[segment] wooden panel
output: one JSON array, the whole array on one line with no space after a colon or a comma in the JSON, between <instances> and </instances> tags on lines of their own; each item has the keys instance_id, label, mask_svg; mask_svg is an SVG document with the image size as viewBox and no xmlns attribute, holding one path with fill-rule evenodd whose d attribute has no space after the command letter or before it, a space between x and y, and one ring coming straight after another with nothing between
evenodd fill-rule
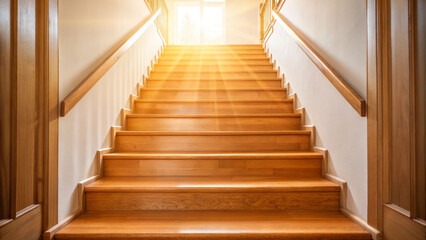
<instances>
[{"instance_id":1,"label":"wooden panel","mask_svg":"<svg viewBox=\"0 0 426 240\"><path fill-rule=\"evenodd\" d=\"M410 218L399 212L395 211L395 209L389 206L385 206L384 211L384 228L393 231L384 231L384 239L389 240L399 240L403 239L418 240L422 240L426 239L426 234L425 227L418 223L412 221Z\"/></svg>"},{"instance_id":2,"label":"wooden panel","mask_svg":"<svg viewBox=\"0 0 426 240\"><path fill-rule=\"evenodd\" d=\"M35 68L36 62L36 38L35 33L36 21L35 17L36 11L34 0L18 0L17 49L17 57L16 61L17 67L17 72L14 86L15 90L15 95L12 103L16 112L14 113L16 120L16 125L12 126L12 131L16 131L16 138L12 139L12 144L16 145L16 155L12 155L12 159L16 161L14 168L16 172L15 179L15 210L19 211L33 204L35 200L35 165L36 161L35 156L35 143L37 119L37 106L36 108L37 97L36 89L37 89Z\"/></svg>"},{"instance_id":3,"label":"wooden panel","mask_svg":"<svg viewBox=\"0 0 426 240\"><path fill-rule=\"evenodd\" d=\"M11 56L11 34L10 21L11 17L10 10L10 0L0 0L0 77L0 144L0 173L1 177L0 182L0 219L10 218L11 208L10 210L11 188L11 140L11 71L10 73L11 66L10 62Z\"/></svg>"},{"instance_id":4,"label":"wooden panel","mask_svg":"<svg viewBox=\"0 0 426 240\"><path fill-rule=\"evenodd\" d=\"M410 164L411 154L411 118L413 114L411 110L410 98L411 94L409 56L409 34L407 26L409 25L408 0L391 0L391 31L392 43L391 47L392 55L392 60L391 64L392 70L392 100L391 104L392 120L391 135L392 141L391 154L392 154L390 166L391 172L390 171L391 202L407 210L410 210L410 194L411 188L409 187L411 172Z\"/></svg>"},{"instance_id":5,"label":"wooden panel","mask_svg":"<svg viewBox=\"0 0 426 240\"><path fill-rule=\"evenodd\" d=\"M306 192L270 193L266 192L256 193L163 193L120 193L118 192L104 193L86 192L86 206L88 211L97 210L95 211L104 210L337 210L339 209L339 192L334 191L332 192Z\"/></svg>"},{"instance_id":6,"label":"wooden panel","mask_svg":"<svg viewBox=\"0 0 426 240\"><path fill-rule=\"evenodd\" d=\"M34 205L29 208L27 212L13 221L11 220L9 223L2 227L0 227L0 239L5 240L36 240L40 239L40 237L42 230L41 205Z\"/></svg>"},{"instance_id":7,"label":"wooden panel","mask_svg":"<svg viewBox=\"0 0 426 240\"><path fill-rule=\"evenodd\" d=\"M416 199L417 203L416 207L417 211L416 215L422 219L426 220L426 147L426 80L426 32L426 13L426 1L422 0L415 0L414 9L415 7L415 22L414 29L415 33L414 37L415 71L415 88L416 124L415 128L416 130L416 173L417 177L416 186Z\"/></svg>"}]
</instances>

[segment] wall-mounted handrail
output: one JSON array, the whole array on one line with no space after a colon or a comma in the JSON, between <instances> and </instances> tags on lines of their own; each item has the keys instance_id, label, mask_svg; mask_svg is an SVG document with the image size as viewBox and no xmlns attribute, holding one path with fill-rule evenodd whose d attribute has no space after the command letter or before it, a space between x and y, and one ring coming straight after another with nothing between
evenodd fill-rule
<instances>
[{"instance_id":1,"label":"wall-mounted handrail","mask_svg":"<svg viewBox=\"0 0 426 240\"><path fill-rule=\"evenodd\" d=\"M327 63L325 59L318 54L302 37L293 29L281 15L274 9L272 15L295 41L297 44L313 62L327 78L332 84L350 104L362 117L366 116L366 102L345 80Z\"/></svg>"},{"instance_id":2,"label":"wall-mounted handrail","mask_svg":"<svg viewBox=\"0 0 426 240\"><path fill-rule=\"evenodd\" d=\"M62 100L61 105L61 117L65 116L90 90L107 72L130 48L142 35L161 13L161 9L159 9L132 34L103 62L87 77L71 92L69 93L67 97Z\"/></svg>"}]
</instances>

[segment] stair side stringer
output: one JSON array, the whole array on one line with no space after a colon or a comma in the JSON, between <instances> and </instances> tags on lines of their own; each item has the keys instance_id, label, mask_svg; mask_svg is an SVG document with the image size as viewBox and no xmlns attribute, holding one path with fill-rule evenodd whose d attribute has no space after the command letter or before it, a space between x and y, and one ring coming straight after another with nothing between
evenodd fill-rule
<instances>
[{"instance_id":1,"label":"stair side stringer","mask_svg":"<svg viewBox=\"0 0 426 240\"><path fill-rule=\"evenodd\" d=\"M279 76L282 80L282 84L283 88L287 89L287 98L293 99L293 109L295 113L299 113L302 115L301 120L301 125L303 130L311 131L311 145L312 151L322 154L322 176L326 179L340 186L340 212L371 234L373 240L382 240L382 235L380 231L372 227L363 219L348 209L347 208L347 182L344 180L328 172L329 153L327 149L316 145L316 137L315 125L309 124L306 123L306 109L302 106L298 106L299 101L295 92L291 92L290 82L286 81L284 72L282 74L281 68L277 66L276 61L273 57L272 53L270 53L268 48L266 52L275 69L277 70Z\"/></svg>"}]
</instances>

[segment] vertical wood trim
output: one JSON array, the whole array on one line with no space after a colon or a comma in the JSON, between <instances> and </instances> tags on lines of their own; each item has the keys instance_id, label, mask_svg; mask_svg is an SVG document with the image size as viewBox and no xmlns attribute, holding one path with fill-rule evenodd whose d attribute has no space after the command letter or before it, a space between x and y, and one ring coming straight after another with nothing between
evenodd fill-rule
<instances>
[{"instance_id":1,"label":"vertical wood trim","mask_svg":"<svg viewBox=\"0 0 426 240\"><path fill-rule=\"evenodd\" d=\"M416 58L415 60L416 52L416 32L415 17L416 11L415 4L413 0L408 0L409 16L409 70L409 80L410 104L410 138L411 143L410 156L410 180L411 184L410 195L410 218L413 219L417 217L417 172L416 167L417 167L416 140L416 99L417 97L415 89L416 71Z\"/></svg>"},{"instance_id":2,"label":"vertical wood trim","mask_svg":"<svg viewBox=\"0 0 426 240\"><path fill-rule=\"evenodd\" d=\"M11 211L10 207L11 197L11 153L10 149L11 145L11 74L10 68L11 66L10 62L11 58L11 27L10 23L11 17L11 0L0 0L0 78L0 126L0 177L0 219L9 219Z\"/></svg>"},{"instance_id":3,"label":"vertical wood trim","mask_svg":"<svg viewBox=\"0 0 426 240\"><path fill-rule=\"evenodd\" d=\"M45 108L44 114L47 121L44 122L45 129L44 134L45 151L44 164L44 212L43 229L46 230L52 227L58 223L58 129L59 107L59 71L58 21L58 0L44 0L46 5L44 10L46 15L44 21L46 34L45 51L44 55L48 57L45 61L46 66L44 67L45 71L45 100L44 104Z\"/></svg>"},{"instance_id":4,"label":"vertical wood trim","mask_svg":"<svg viewBox=\"0 0 426 240\"><path fill-rule=\"evenodd\" d=\"M379 89L381 90L382 78L381 72L382 68L381 56L382 52L382 31L381 24L383 24L381 20L382 0L367 0L367 135L368 161L367 165L368 169L368 210L367 221L369 225L379 230L383 228L380 220L382 215L381 206L382 201L381 197L382 175L381 170L382 156L381 141L382 137L381 120L381 96Z\"/></svg>"},{"instance_id":5,"label":"vertical wood trim","mask_svg":"<svg viewBox=\"0 0 426 240\"><path fill-rule=\"evenodd\" d=\"M36 201L43 204L43 230L46 230L57 224L58 220L58 117L59 117L58 62L58 0L42 0L38 2L37 23L37 52L38 58L37 73L39 85L39 137L39 145L38 149L41 163L39 173L42 181L39 187L39 194Z\"/></svg>"},{"instance_id":6,"label":"vertical wood trim","mask_svg":"<svg viewBox=\"0 0 426 240\"><path fill-rule=\"evenodd\" d=\"M11 41L10 48L10 69L11 73L10 76L11 86L10 90L11 108L10 114L11 126L10 135L11 133L10 142L11 174L11 180L10 187L11 185L10 209L10 213L11 219L15 219L17 210L16 201L16 180L17 176L16 172L16 152L17 146L16 142L17 128L17 93L16 95L17 87L17 35L17 1L11 1L10 20L11 29L10 30L11 35L10 37Z\"/></svg>"}]
</instances>

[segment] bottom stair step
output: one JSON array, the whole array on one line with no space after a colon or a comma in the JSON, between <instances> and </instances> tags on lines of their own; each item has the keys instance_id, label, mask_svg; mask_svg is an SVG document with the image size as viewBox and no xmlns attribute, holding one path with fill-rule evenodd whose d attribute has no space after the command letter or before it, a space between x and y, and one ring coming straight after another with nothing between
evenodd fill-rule
<instances>
[{"instance_id":1,"label":"bottom stair step","mask_svg":"<svg viewBox=\"0 0 426 240\"><path fill-rule=\"evenodd\" d=\"M76 239L82 240L95 239L107 240L112 239L133 239L156 240L160 239L169 240L197 239L210 240L264 240L307 239L338 239L342 240L349 239L371 239L371 235L337 211L306 212L276 211L148 211L112 211L106 212L88 211L69 224L55 235L55 239L59 240Z\"/></svg>"}]
</instances>

